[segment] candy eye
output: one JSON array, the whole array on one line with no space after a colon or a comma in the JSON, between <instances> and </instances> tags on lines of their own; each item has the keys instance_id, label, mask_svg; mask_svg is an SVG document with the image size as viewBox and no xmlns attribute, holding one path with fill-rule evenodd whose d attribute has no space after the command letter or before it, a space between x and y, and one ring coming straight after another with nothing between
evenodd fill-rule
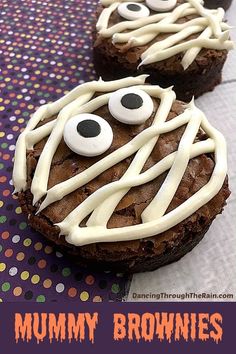
<instances>
[{"instance_id":1,"label":"candy eye","mask_svg":"<svg viewBox=\"0 0 236 354\"><path fill-rule=\"evenodd\" d=\"M169 11L173 9L176 5L177 4L177 0L146 0L146 3L149 7L150 8L155 11L162 12Z\"/></svg>"},{"instance_id":2,"label":"candy eye","mask_svg":"<svg viewBox=\"0 0 236 354\"><path fill-rule=\"evenodd\" d=\"M111 146L113 138L113 133L111 128L107 121L100 117L96 115L92 114L80 114L73 117L66 123L64 130L64 140L67 145L71 150L80 155L89 157L96 156L103 154Z\"/></svg>"},{"instance_id":3,"label":"candy eye","mask_svg":"<svg viewBox=\"0 0 236 354\"><path fill-rule=\"evenodd\" d=\"M152 114L154 108L152 99L146 92L139 89L131 88L126 88L115 91L111 96L108 103L108 107L110 112L114 118L123 123L130 124L141 124L145 122Z\"/></svg>"},{"instance_id":4,"label":"candy eye","mask_svg":"<svg viewBox=\"0 0 236 354\"><path fill-rule=\"evenodd\" d=\"M150 13L150 10L144 5L132 2L125 2L127 3L123 3L118 6L118 12L120 16L128 20L134 20L139 19L144 17L148 17Z\"/></svg>"}]
</instances>

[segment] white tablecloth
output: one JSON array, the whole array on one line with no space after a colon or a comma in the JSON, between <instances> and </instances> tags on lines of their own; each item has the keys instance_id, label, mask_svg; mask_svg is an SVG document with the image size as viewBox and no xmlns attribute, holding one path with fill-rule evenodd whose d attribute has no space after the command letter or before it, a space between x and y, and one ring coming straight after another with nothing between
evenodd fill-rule
<instances>
[{"instance_id":1,"label":"white tablecloth","mask_svg":"<svg viewBox=\"0 0 236 354\"><path fill-rule=\"evenodd\" d=\"M153 272L137 274L133 276L131 283L127 301L159 301L155 298L151 299L137 299L137 294L158 294L162 293L169 294L201 293L218 294L233 294L235 298L231 299L216 298L218 299L208 299L208 301L236 301L236 210L235 203L236 181L236 50L230 52L223 73L223 81L214 91L206 94L196 100L197 106L203 110L210 121L224 134L228 144L228 157L231 195L228 201L225 209L223 215L217 217L207 234L197 247L179 261L170 265L161 268ZM236 0L225 15L230 25L236 26ZM231 32L231 36L236 43L236 27ZM166 298L161 301L183 301L183 300ZM205 301L195 298L184 300L186 301Z\"/></svg>"}]
</instances>

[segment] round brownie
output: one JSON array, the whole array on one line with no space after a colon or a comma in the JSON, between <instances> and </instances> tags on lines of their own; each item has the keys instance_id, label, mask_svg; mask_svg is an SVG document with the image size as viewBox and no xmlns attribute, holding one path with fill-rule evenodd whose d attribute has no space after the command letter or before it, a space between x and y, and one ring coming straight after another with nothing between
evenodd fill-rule
<instances>
[{"instance_id":1,"label":"round brownie","mask_svg":"<svg viewBox=\"0 0 236 354\"><path fill-rule=\"evenodd\" d=\"M38 162L48 138L46 137L34 145L33 149L27 151L26 159L27 169L27 184L24 190L18 192L19 201L23 211L27 214L29 224L81 265L98 269L113 270L132 273L137 272L149 271L178 260L199 243L217 215L221 213L230 193L226 176L221 188L214 197L190 216L169 229L154 236L137 239L132 239L132 228L130 232L131 239L127 241L107 242L96 242L79 246L68 243L64 235L59 236L60 230L58 225L76 208L97 191L107 184L120 180L130 165L134 157L133 155L126 158L105 171L78 189L51 204L37 213L44 197L33 205L33 196L31 192L32 182ZM91 113L96 117L102 117L110 126L113 132L113 141L107 151L98 156L82 156L70 149L62 137L52 160L48 182L48 189L81 173L97 162L126 144L151 126L161 101L159 98L150 97L153 104L153 109L150 117L140 124L125 124L114 118L107 104L103 105ZM139 225L142 221L141 217L143 212L153 199L165 181L168 171L147 183L132 187L118 204L108 222L107 229L113 229ZM182 179L166 212L166 214L177 208L202 188L210 181L215 165L214 154L210 152L201 154L189 160ZM151 153L143 167L142 172L147 171L160 161L177 150L186 128L186 124L171 131L161 134ZM172 105L166 120L171 122L174 118L182 114L186 108L185 103L175 100ZM129 101L123 99L123 103L130 108L138 106L138 100L134 101L129 93ZM58 115L54 115L42 120L35 128L41 127L56 119ZM206 134L200 129L194 141L195 143L207 140ZM97 128L89 131L90 136L97 134ZM84 218L81 227L85 227L88 218ZM98 98L102 93L98 93L92 98ZM74 143L75 149L79 148Z\"/></svg>"},{"instance_id":2,"label":"round brownie","mask_svg":"<svg viewBox=\"0 0 236 354\"><path fill-rule=\"evenodd\" d=\"M140 21L147 21L146 18L140 18L135 21L127 20L120 15L119 6L112 11L109 17L108 24L101 20L107 10L115 4L113 0L103 0L104 7L99 4L98 13L97 31L94 34L94 48L93 52L95 69L96 73L104 79L109 80L142 74L149 74L148 82L152 84L158 84L162 87L168 87L173 85L178 99L185 101L189 101L193 96L197 97L208 91L213 90L215 86L221 82L222 74L222 69L227 58L228 48L233 46L232 42L226 39L225 41L213 48L210 43L211 42L200 45L201 49L196 55L194 60L190 60L188 64L181 62L185 59L186 49L172 53L171 51L181 45L196 39L207 30L202 27L201 32L186 35L181 39L173 44L171 42L173 37L181 33L176 30L175 33L170 33L168 26L161 30L155 29L152 25L156 25L165 21L173 26L175 24L191 23L190 21L200 17L198 10L195 14L180 15L176 21L170 21L167 17L161 20L149 21L149 25L142 25ZM157 56L149 62L144 63L147 58L146 53L158 43L162 46L166 40L170 40L169 47L165 43L164 50L167 46L166 53L169 49L169 54L163 59L156 59L163 54L163 50L161 46L155 53ZM173 11L179 7L187 4L189 0L178 0L176 5L173 9ZM149 18L165 14L164 12L160 12L150 9L150 14ZM132 34L127 38L126 43L121 37L132 30ZM218 20L215 14L211 13L210 16L215 16L215 20L222 27L222 22ZM145 39L147 35L150 31L154 35L149 39ZM115 30L116 26L121 24L125 27ZM137 26L133 26L130 30L131 22L137 23ZM131 44L136 41L141 41L139 45ZM183 31L189 31L191 27L187 27ZM221 32L226 31L227 25L224 23L225 28ZM142 2L147 8L149 3ZM144 30L150 28L148 33ZM220 14L223 10L217 10ZM137 1L137 6L141 3ZM110 30L114 27L114 31Z\"/></svg>"},{"instance_id":3,"label":"round brownie","mask_svg":"<svg viewBox=\"0 0 236 354\"><path fill-rule=\"evenodd\" d=\"M223 10L227 10L230 6L232 2L232 0L204 0L204 6L211 9L215 9L219 7L221 7L225 9Z\"/></svg>"}]
</instances>

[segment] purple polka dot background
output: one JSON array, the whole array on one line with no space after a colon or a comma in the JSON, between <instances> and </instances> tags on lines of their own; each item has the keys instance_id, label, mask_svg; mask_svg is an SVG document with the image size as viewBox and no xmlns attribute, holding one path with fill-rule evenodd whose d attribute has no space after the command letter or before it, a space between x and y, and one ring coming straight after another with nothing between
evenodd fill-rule
<instances>
[{"instance_id":1,"label":"purple polka dot background","mask_svg":"<svg viewBox=\"0 0 236 354\"><path fill-rule=\"evenodd\" d=\"M27 225L27 220L18 204L16 196L12 195L13 189L11 177L12 165L16 139L25 126L30 116L40 105L57 99L76 86L95 77L91 57L91 34L95 19L95 12L97 1L77 0L41 0L1 0L0 37L0 170L0 301L35 301L39 302L52 301L120 301L124 293L126 280L123 275L106 272L95 273L75 266L55 248L49 245L45 239Z\"/></svg>"}]
</instances>

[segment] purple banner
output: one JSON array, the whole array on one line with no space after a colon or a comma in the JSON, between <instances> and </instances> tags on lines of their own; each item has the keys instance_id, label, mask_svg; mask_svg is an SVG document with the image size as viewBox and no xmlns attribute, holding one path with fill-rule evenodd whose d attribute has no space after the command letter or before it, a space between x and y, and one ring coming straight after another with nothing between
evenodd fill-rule
<instances>
[{"instance_id":1,"label":"purple banner","mask_svg":"<svg viewBox=\"0 0 236 354\"><path fill-rule=\"evenodd\" d=\"M25 352L25 354L34 352L34 354L52 351L59 354L69 350L71 354L81 352L88 354L98 352L115 353L136 351L135 353L189 353L212 353L216 354L231 353L234 345L234 332L233 313L236 308L236 303L113 303L99 304L85 303L82 307L80 303L68 304L58 304L8 303L1 306L0 335L0 343L5 353Z\"/></svg>"}]
</instances>

